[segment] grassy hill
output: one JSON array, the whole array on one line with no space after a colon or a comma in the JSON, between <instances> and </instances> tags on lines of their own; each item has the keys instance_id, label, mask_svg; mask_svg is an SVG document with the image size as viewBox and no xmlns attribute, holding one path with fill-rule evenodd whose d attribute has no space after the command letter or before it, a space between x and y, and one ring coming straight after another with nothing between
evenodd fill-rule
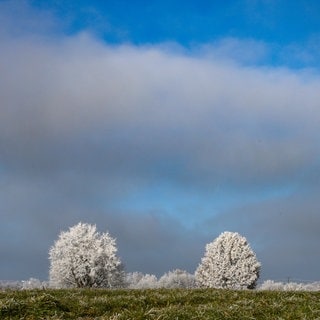
<instances>
[{"instance_id":1,"label":"grassy hill","mask_svg":"<svg viewBox=\"0 0 320 320\"><path fill-rule=\"evenodd\" d=\"M0 292L0 319L114 319L155 319L159 320L174 319L294 319L320 319L320 292L235 291L206 289L180 290L163 289L159 290L107 290L94 289L90 290L42 290L8 291Z\"/></svg>"}]
</instances>

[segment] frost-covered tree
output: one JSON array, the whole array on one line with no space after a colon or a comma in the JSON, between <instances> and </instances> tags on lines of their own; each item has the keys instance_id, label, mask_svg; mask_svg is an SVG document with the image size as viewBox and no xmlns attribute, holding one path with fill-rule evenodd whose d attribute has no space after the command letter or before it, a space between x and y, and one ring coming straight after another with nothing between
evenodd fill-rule
<instances>
[{"instance_id":1,"label":"frost-covered tree","mask_svg":"<svg viewBox=\"0 0 320 320\"><path fill-rule=\"evenodd\" d=\"M159 287L164 288L195 288L196 284L194 275L191 274L186 271L178 269L171 271L164 274L159 280Z\"/></svg>"},{"instance_id":2,"label":"frost-covered tree","mask_svg":"<svg viewBox=\"0 0 320 320\"><path fill-rule=\"evenodd\" d=\"M255 288L259 275L261 265L257 260L256 255L250 247L245 237L244 237L237 233L229 232L225 232L212 242L206 245L206 252L199 265L195 273L196 279L200 287L219 288L244 289L251 289Z\"/></svg>"},{"instance_id":3,"label":"frost-covered tree","mask_svg":"<svg viewBox=\"0 0 320 320\"><path fill-rule=\"evenodd\" d=\"M115 240L107 233L97 233L96 226L84 223L79 223L65 232L61 232L58 239L49 251L49 258L51 263L49 272L50 286L59 288L80 287L99 287L112 288L122 286L124 278L124 273L120 259L116 256L117 250Z\"/></svg>"}]
</instances>

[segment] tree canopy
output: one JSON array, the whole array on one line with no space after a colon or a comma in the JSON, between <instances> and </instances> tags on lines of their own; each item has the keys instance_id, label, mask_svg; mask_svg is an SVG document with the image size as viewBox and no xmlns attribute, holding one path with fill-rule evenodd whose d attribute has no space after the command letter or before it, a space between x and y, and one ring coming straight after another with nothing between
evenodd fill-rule
<instances>
[{"instance_id":1,"label":"tree canopy","mask_svg":"<svg viewBox=\"0 0 320 320\"><path fill-rule=\"evenodd\" d=\"M246 238L237 233L231 232L224 232L212 242L206 245L206 252L197 269L195 274L198 284L203 287L216 288L244 289L246 288L251 289L255 288L259 276L261 264L258 261L255 254L247 242Z\"/></svg>"},{"instance_id":2,"label":"tree canopy","mask_svg":"<svg viewBox=\"0 0 320 320\"><path fill-rule=\"evenodd\" d=\"M62 288L67 287L100 287L111 288L121 286L124 276L120 259L116 256L117 249L115 240L107 233L97 233L96 226L84 223L79 223L65 232L61 232L58 239L50 249L49 254L49 258L51 263L49 272L50 286Z\"/></svg>"}]
</instances>

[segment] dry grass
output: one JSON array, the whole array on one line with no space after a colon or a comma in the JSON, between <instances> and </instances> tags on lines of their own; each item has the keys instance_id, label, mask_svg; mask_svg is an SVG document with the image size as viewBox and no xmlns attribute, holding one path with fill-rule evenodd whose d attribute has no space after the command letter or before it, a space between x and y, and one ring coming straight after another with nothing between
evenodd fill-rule
<instances>
[{"instance_id":1,"label":"dry grass","mask_svg":"<svg viewBox=\"0 0 320 320\"><path fill-rule=\"evenodd\" d=\"M12 291L0 292L0 319L111 319L115 320L142 319L167 320L176 319L278 319L320 319L320 292L283 292L214 290L210 289L176 290L165 289L157 290L98 290L46 290Z\"/></svg>"}]
</instances>

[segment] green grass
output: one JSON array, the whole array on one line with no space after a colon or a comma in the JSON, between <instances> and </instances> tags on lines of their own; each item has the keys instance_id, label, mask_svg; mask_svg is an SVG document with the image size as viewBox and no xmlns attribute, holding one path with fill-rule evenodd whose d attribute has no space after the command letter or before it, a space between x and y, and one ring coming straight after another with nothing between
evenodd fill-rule
<instances>
[{"instance_id":1,"label":"green grass","mask_svg":"<svg viewBox=\"0 0 320 320\"><path fill-rule=\"evenodd\" d=\"M320 292L284 292L215 290L211 289L177 290L164 289L158 290L93 290L43 290L9 291L0 292L0 319L111 319L115 320L126 319L152 319L156 320L177 319L267 319L320 319Z\"/></svg>"}]
</instances>

